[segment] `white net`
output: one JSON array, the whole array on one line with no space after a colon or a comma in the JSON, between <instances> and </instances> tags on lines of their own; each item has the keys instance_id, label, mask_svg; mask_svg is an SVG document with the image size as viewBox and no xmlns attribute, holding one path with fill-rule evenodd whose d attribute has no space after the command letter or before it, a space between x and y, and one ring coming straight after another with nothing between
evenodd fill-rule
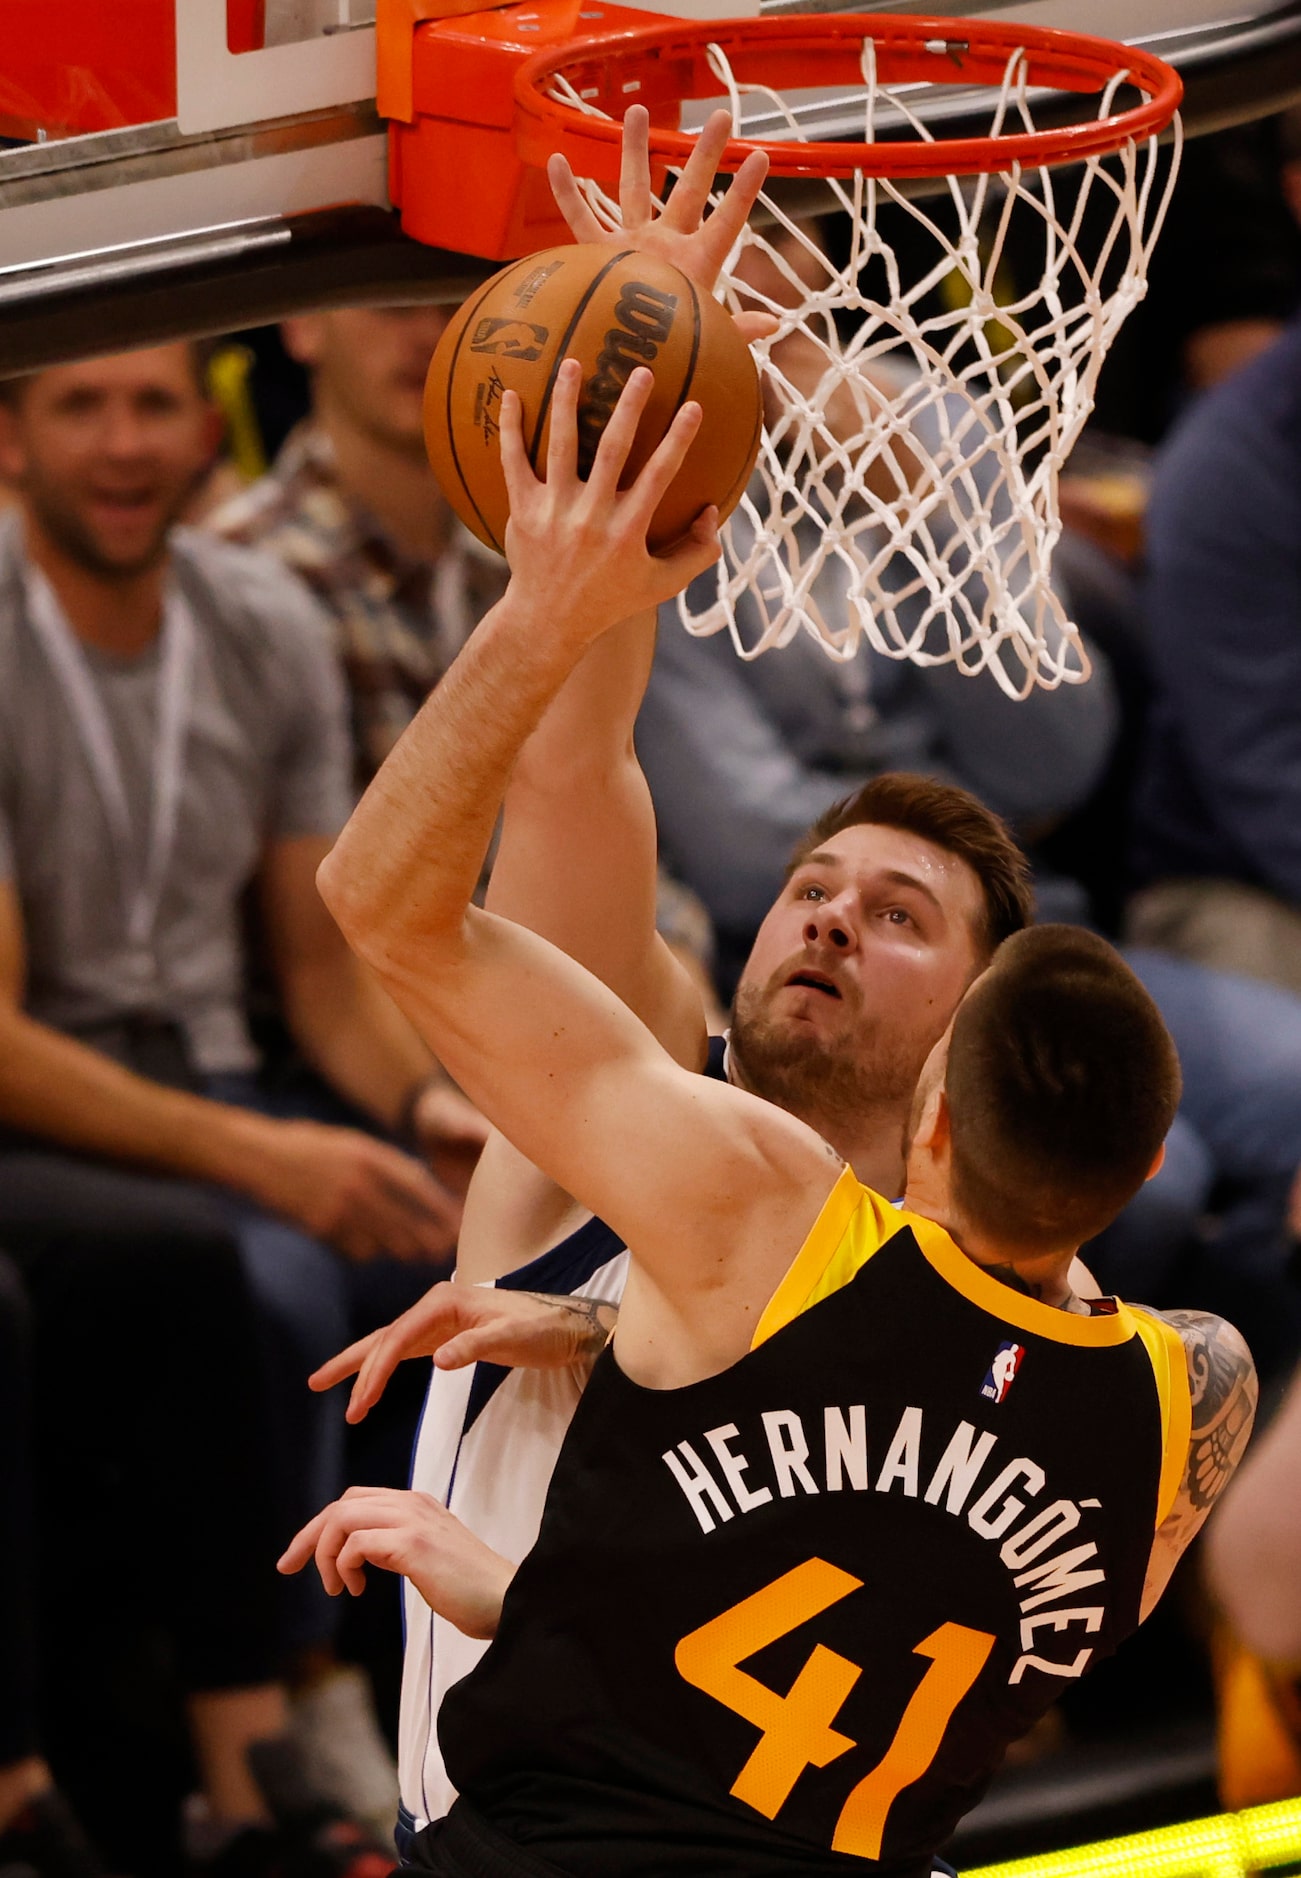
<instances>
[{"instance_id":1,"label":"white net","mask_svg":"<svg viewBox=\"0 0 1301 1878\"><path fill-rule=\"evenodd\" d=\"M849 659L863 637L885 656L991 674L1011 696L1088 678L1088 656L1051 577L1059 533L1058 475L1092 410L1099 368L1117 330L1145 292L1149 260L1177 169L1178 123L1173 160L1162 162L1153 136L1062 169L1019 167L942 181L936 194L866 175L799 183L795 194L771 184L725 271L721 295L731 307L763 308L779 318L778 333L758 346L767 415L758 466L742 503L723 531L723 559L680 598L682 621L696 635L728 630L744 659L811 631L833 658ZM710 66L726 88L737 136L806 141L812 111L764 86L740 85L720 47L709 47ZM874 43L865 40L852 136L934 139L916 90L878 85ZM1011 55L982 127L989 137L1034 130L1045 95L1029 90L1024 56ZM1121 71L1095 100L1098 118L1110 117L1129 75ZM591 182L584 185L596 214L617 227L617 205ZM592 109L560 77L552 95L583 110Z\"/></svg>"}]
</instances>

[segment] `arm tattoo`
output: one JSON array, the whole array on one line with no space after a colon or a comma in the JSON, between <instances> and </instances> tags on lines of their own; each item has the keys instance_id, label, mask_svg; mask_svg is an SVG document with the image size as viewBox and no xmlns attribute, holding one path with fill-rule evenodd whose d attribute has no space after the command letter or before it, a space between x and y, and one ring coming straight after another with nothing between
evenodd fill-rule
<instances>
[{"instance_id":1,"label":"arm tattoo","mask_svg":"<svg viewBox=\"0 0 1301 1878\"><path fill-rule=\"evenodd\" d=\"M1192 1403L1192 1428L1188 1465L1181 1497L1198 1523L1217 1501L1235 1471L1249 1440L1256 1404L1257 1388L1254 1368L1245 1344L1234 1328L1213 1315L1195 1311L1165 1311L1159 1314L1180 1333L1186 1350Z\"/></svg>"},{"instance_id":2,"label":"arm tattoo","mask_svg":"<svg viewBox=\"0 0 1301 1878\"><path fill-rule=\"evenodd\" d=\"M519 1293L580 1321L571 1327L578 1335L581 1355L594 1355L600 1353L612 1334L618 1319L618 1307L607 1301L576 1295L523 1292Z\"/></svg>"}]
</instances>

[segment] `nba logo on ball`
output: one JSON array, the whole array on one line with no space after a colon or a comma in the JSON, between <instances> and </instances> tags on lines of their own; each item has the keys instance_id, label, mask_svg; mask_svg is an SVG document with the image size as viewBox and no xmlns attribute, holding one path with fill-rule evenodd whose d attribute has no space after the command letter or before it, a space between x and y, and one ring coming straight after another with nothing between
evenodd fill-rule
<instances>
[{"instance_id":1,"label":"nba logo on ball","mask_svg":"<svg viewBox=\"0 0 1301 1878\"><path fill-rule=\"evenodd\" d=\"M1024 1347L1015 1342L1004 1342L994 1357L981 1390L981 1396L1000 1404L1005 1398L1017 1373L1024 1354Z\"/></svg>"}]
</instances>

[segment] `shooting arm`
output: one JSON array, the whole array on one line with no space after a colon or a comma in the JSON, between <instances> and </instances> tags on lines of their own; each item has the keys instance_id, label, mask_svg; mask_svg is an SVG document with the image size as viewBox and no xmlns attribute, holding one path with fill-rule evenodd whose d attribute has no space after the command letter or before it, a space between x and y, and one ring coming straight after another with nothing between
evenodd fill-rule
<instances>
[{"instance_id":1,"label":"shooting arm","mask_svg":"<svg viewBox=\"0 0 1301 1878\"><path fill-rule=\"evenodd\" d=\"M724 1219L751 1218L767 1196L763 1235L787 1257L804 1235L834 1178L824 1145L793 1118L678 1067L612 993L545 941L469 903L513 762L586 647L633 606L648 607L706 564L718 551L709 521L671 555L659 560L645 550L646 527L699 422L698 410L688 405L630 491L617 484L650 384L649 373L633 373L584 484L576 472L577 371L570 363L557 381L546 482L536 482L525 461L515 399L503 411L503 456L511 497L512 586L471 640L376 779L321 872L322 891L342 928L458 1082L520 1151L637 1246L644 1262L683 1268Z\"/></svg>"}]
</instances>

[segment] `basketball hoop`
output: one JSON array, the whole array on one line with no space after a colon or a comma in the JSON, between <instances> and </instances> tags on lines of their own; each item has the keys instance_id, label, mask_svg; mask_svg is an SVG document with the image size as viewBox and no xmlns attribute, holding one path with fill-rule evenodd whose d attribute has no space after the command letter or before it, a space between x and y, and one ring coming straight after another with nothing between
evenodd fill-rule
<instances>
[{"instance_id":1,"label":"basketball hoop","mask_svg":"<svg viewBox=\"0 0 1301 1878\"><path fill-rule=\"evenodd\" d=\"M779 330L758 347L769 415L755 479L725 531L722 561L679 601L683 622L696 635L728 629L741 656L751 658L807 629L834 658L850 658L862 637L886 656L992 674L1010 696L1088 678L1087 653L1050 580L1060 530L1056 478L1090 413L1100 365L1120 325L1140 299L1177 168L1179 76L1143 51L1080 35L988 21L868 15L792 15L721 22L669 21L537 53L516 74L517 131L524 160L540 164L556 148L567 154L598 217L616 228L618 208L601 184L614 178L623 111L634 101L651 109L651 158L681 168L693 139L663 123L683 101L724 100L736 129L722 165L734 169L757 146L770 155L770 183L720 283L725 303L774 313ZM1161 178L1156 139L1173 124L1176 156ZM935 98L945 98L945 127L960 119L962 135L935 135Z\"/></svg>"}]
</instances>

